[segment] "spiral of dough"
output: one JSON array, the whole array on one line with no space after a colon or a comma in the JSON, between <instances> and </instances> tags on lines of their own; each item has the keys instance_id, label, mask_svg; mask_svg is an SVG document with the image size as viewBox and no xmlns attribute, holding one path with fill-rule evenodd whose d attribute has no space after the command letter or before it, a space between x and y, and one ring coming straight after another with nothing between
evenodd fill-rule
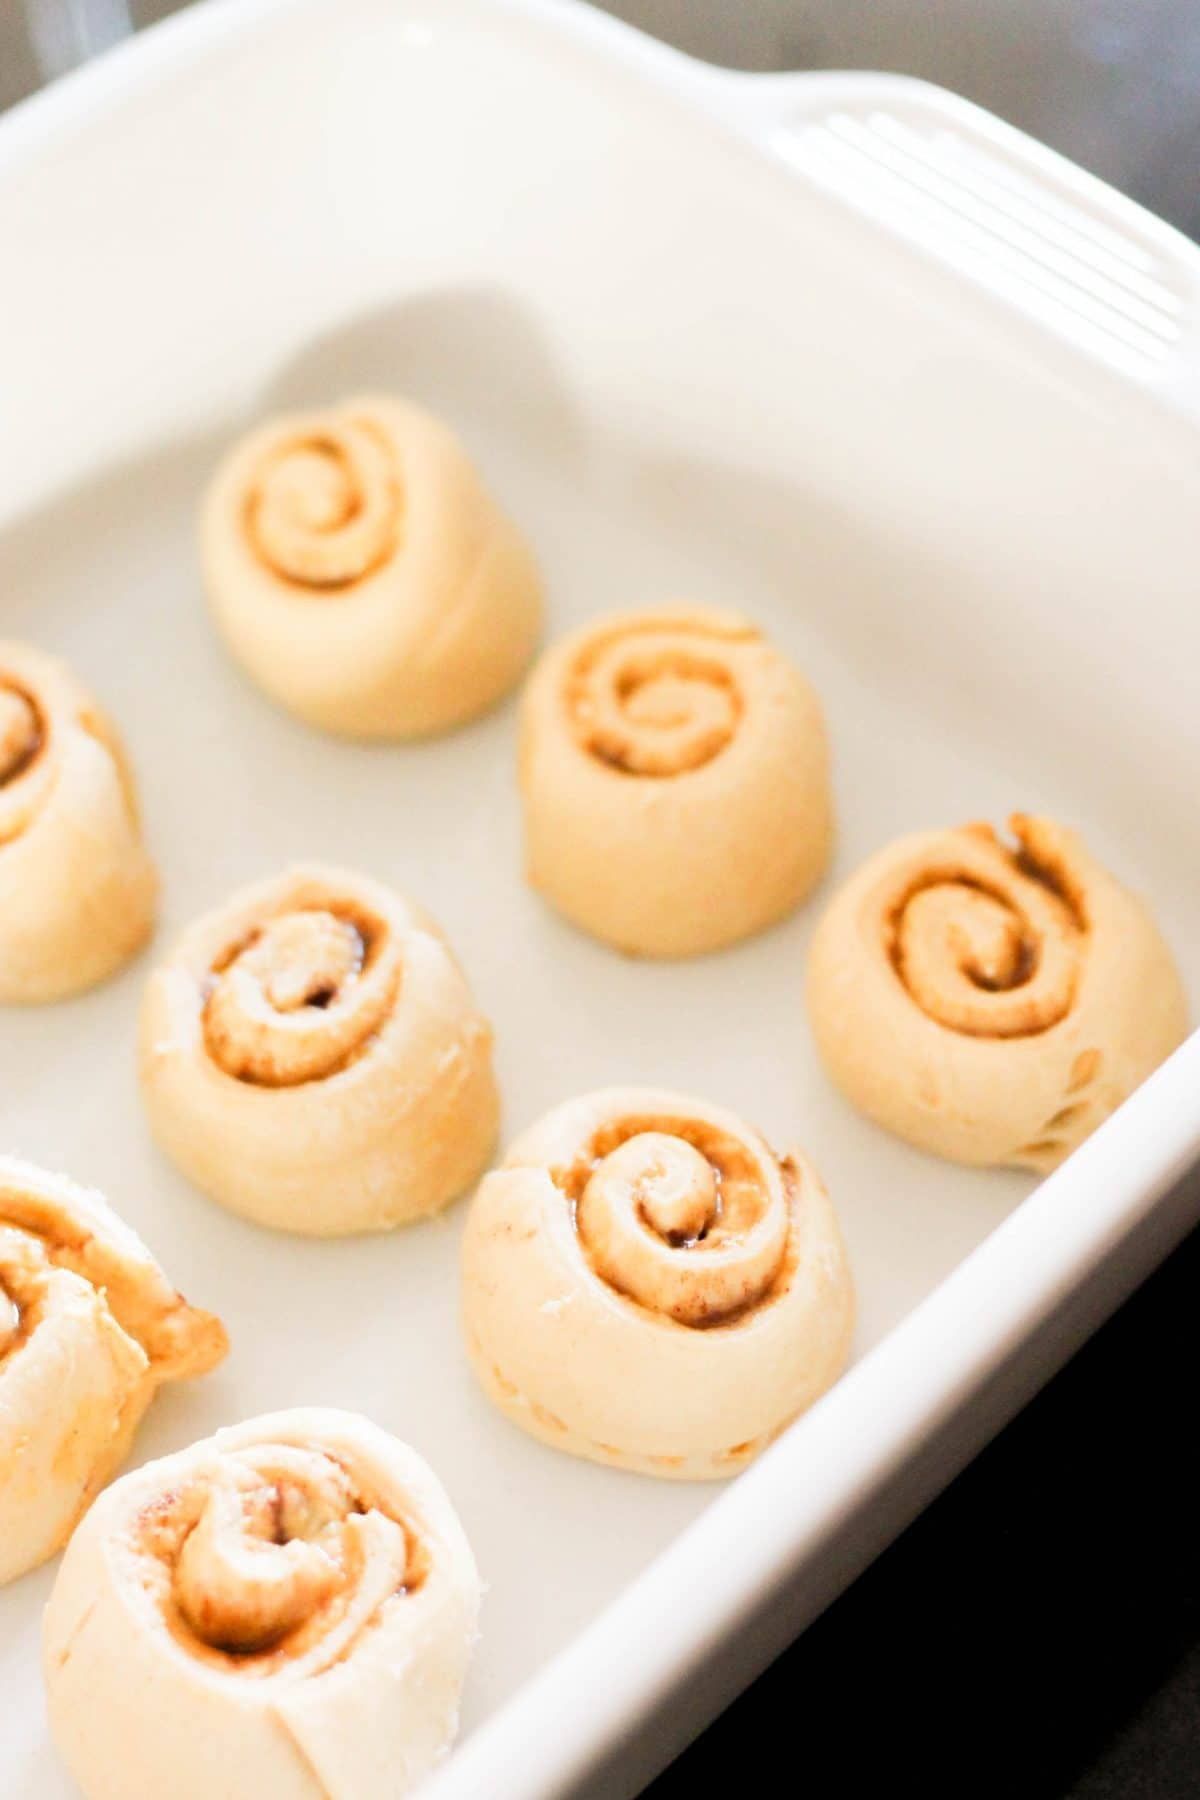
<instances>
[{"instance_id":1,"label":"spiral of dough","mask_svg":"<svg viewBox=\"0 0 1200 1800\"><path fill-rule=\"evenodd\" d=\"M853 1317L852 1282L834 1215L818 1178L801 1156L776 1156L760 1135L730 1113L686 1097L654 1090L612 1089L567 1102L523 1135L479 1188L469 1214L463 1249L463 1305L469 1352L485 1391L514 1422L556 1447L603 1462L683 1480L732 1475L835 1380L846 1360Z\"/></svg>"},{"instance_id":2,"label":"spiral of dough","mask_svg":"<svg viewBox=\"0 0 1200 1800\"><path fill-rule=\"evenodd\" d=\"M807 682L748 622L731 613L678 607L608 616L549 649L530 678L523 704L520 768L529 881L569 918L600 939L637 955L684 956L714 949L755 932L790 912L819 878L828 858L833 823L826 742L820 706Z\"/></svg>"},{"instance_id":3,"label":"spiral of dough","mask_svg":"<svg viewBox=\"0 0 1200 1800\"><path fill-rule=\"evenodd\" d=\"M1187 1015L1178 973L1147 908L1091 859L1077 836L1048 819L1014 814L1009 845L985 824L906 838L874 856L834 899L814 938L809 968L809 1009L819 1049L835 1081L867 1115L923 1148L956 1160L1051 1169L1108 1115L1182 1039Z\"/></svg>"},{"instance_id":4,"label":"spiral of dough","mask_svg":"<svg viewBox=\"0 0 1200 1800\"><path fill-rule=\"evenodd\" d=\"M133 781L119 737L90 696L62 664L27 645L0 640L0 1001L22 1003L54 1000L96 984L125 962L149 935L153 922L158 881L141 839Z\"/></svg>"},{"instance_id":5,"label":"spiral of dough","mask_svg":"<svg viewBox=\"0 0 1200 1800\"><path fill-rule=\"evenodd\" d=\"M379 1031L397 1001L402 969L399 937L381 915L333 892L296 892L288 909L269 915L213 965L202 1012L204 1043L214 1063L237 1080L270 1087L287 1087L327 1079L363 1052Z\"/></svg>"},{"instance_id":6,"label":"spiral of dough","mask_svg":"<svg viewBox=\"0 0 1200 1800\"><path fill-rule=\"evenodd\" d=\"M479 1583L469 1546L445 1492L417 1454L359 1416L320 1409L299 1409L247 1422L134 1472L106 1492L72 1538L47 1610L43 1640L51 1729L88 1800L200 1799L212 1794L298 1800L406 1795L451 1742L477 1619Z\"/></svg>"},{"instance_id":7,"label":"spiral of dough","mask_svg":"<svg viewBox=\"0 0 1200 1800\"><path fill-rule=\"evenodd\" d=\"M128 1452L136 1427L161 1383L206 1372L222 1360L228 1345L219 1321L189 1306L172 1287L149 1252L98 1193L5 1156L0 1159L0 1582L8 1581L45 1560L60 1548L83 1511Z\"/></svg>"},{"instance_id":8,"label":"spiral of dough","mask_svg":"<svg viewBox=\"0 0 1200 1800\"><path fill-rule=\"evenodd\" d=\"M723 632L719 621L684 615L639 618L595 634L576 658L565 694L578 741L590 756L629 775L669 777L702 768L730 744L738 728L743 702L736 675L723 648L747 635L732 624Z\"/></svg>"},{"instance_id":9,"label":"spiral of dough","mask_svg":"<svg viewBox=\"0 0 1200 1800\"><path fill-rule=\"evenodd\" d=\"M533 652L542 616L541 582L528 544L491 498L457 439L439 419L400 399L368 396L323 412L272 419L234 447L213 478L200 526L206 582L216 620L233 654L272 699L319 727L358 738L403 738L448 729L487 709L514 684Z\"/></svg>"},{"instance_id":10,"label":"spiral of dough","mask_svg":"<svg viewBox=\"0 0 1200 1800\"><path fill-rule=\"evenodd\" d=\"M434 1212L467 1188L479 1174L494 1142L498 1112L489 1027L475 1010L464 978L440 933L428 918L395 891L355 873L315 866L297 868L242 891L191 927L148 985L141 1021L141 1081L154 1132L173 1160L197 1185L234 1210L267 1225L318 1235L381 1229Z\"/></svg>"},{"instance_id":11,"label":"spiral of dough","mask_svg":"<svg viewBox=\"0 0 1200 1800\"><path fill-rule=\"evenodd\" d=\"M397 550L400 532L400 495L397 471L385 441L363 420L333 418L324 425L283 435L262 453L246 495L246 535L260 561L283 579L302 586L331 589L361 580Z\"/></svg>"}]
</instances>

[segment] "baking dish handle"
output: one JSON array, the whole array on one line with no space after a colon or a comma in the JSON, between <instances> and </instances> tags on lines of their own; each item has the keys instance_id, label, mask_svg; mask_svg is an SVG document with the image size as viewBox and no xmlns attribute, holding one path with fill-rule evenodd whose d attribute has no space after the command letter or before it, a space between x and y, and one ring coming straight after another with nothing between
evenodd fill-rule
<instances>
[{"instance_id":1,"label":"baking dish handle","mask_svg":"<svg viewBox=\"0 0 1200 1800\"><path fill-rule=\"evenodd\" d=\"M729 77L705 83L701 98L726 121L777 159L879 226L977 283L994 298L1159 393L1171 405L1200 417L1200 247L1078 166L976 106L936 86L896 75L801 73Z\"/></svg>"}]
</instances>

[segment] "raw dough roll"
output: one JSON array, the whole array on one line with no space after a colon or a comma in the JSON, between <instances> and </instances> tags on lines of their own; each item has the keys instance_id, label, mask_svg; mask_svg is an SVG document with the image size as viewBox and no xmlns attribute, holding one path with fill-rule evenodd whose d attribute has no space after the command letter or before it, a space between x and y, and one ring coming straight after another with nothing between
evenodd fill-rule
<instances>
[{"instance_id":1,"label":"raw dough roll","mask_svg":"<svg viewBox=\"0 0 1200 1800\"><path fill-rule=\"evenodd\" d=\"M435 417L398 398L353 399L328 412L275 418L238 444L220 467L207 496L202 519L202 553L208 591L216 619L235 657L271 698L316 726L357 738L405 738L454 726L487 709L513 685L532 654L540 625L542 584L527 542L493 502L455 435Z\"/></svg>"},{"instance_id":2,"label":"raw dough roll","mask_svg":"<svg viewBox=\"0 0 1200 1800\"><path fill-rule=\"evenodd\" d=\"M903 838L872 857L834 898L815 935L809 967L808 1004L817 1044L831 1076L860 1111L923 1149L961 1162L1052 1169L1178 1045L1186 1031L1185 997L1171 956L1145 906L1092 859L1076 834L1045 818L1013 815L1011 848L986 823Z\"/></svg>"},{"instance_id":3,"label":"raw dough roll","mask_svg":"<svg viewBox=\"0 0 1200 1800\"><path fill-rule=\"evenodd\" d=\"M220 1321L187 1305L133 1231L120 1220L99 1194L13 1158L0 1157L0 1584L36 1566L59 1549L94 1496L126 1455L141 1418L160 1383L206 1372L223 1359L228 1346Z\"/></svg>"},{"instance_id":4,"label":"raw dough roll","mask_svg":"<svg viewBox=\"0 0 1200 1800\"><path fill-rule=\"evenodd\" d=\"M393 1800L409 1792L451 1743L477 1618L480 1582L466 1537L444 1490L419 1455L362 1417L332 1410L298 1409L248 1421L131 1473L104 1493L68 1546L45 1616L44 1663L51 1728L61 1753L88 1800Z\"/></svg>"},{"instance_id":5,"label":"raw dough roll","mask_svg":"<svg viewBox=\"0 0 1200 1800\"><path fill-rule=\"evenodd\" d=\"M314 865L297 868L248 888L191 926L148 984L141 1019L141 1080L154 1134L170 1156L196 1184L227 1206L262 1224L318 1236L384 1229L432 1213L464 1191L479 1175L495 1142L499 1102L492 1071L490 1026L474 1009L464 977L436 926L398 892L360 875Z\"/></svg>"},{"instance_id":6,"label":"raw dough roll","mask_svg":"<svg viewBox=\"0 0 1200 1800\"><path fill-rule=\"evenodd\" d=\"M142 844L132 775L119 738L94 701L62 664L26 645L6 640L0 643L0 1002L50 1001L99 983L132 955L151 931L157 888L155 872Z\"/></svg>"},{"instance_id":7,"label":"raw dough roll","mask_svg":"<svg viewBox=\"0 0 1200 1800\"><path fill-rule=\"evenodd\" d=\"M597 1092L559 1106L515 1142L501 1166L485 1177L471 1206L463 1246L463 1319L471 1361L487 1394L512 1421L554 1447L604 1463L679 1480L733 1475L832 1384L848 1358L854 1307L851 1277L833 1210L816 1173L797 1152L779 1158L756 1131L728 1112L674 1093L633 1088Z\"/></svg>"},{"instance_id":8,"label":"raw dough roll","mask_svg":"<svg viewBox=\"0 0 1200 1800\"><path fill-rule=\"evenodd\" d=\"M826 741L820 706L808 683L748 622L731 613L678 607L609 615L548 650L531 678L523 702L520 772L524 803L528 879L566 916L593 935L630 953L665 957L701 954L744 937L787 915L818 880L828 860L833 826Z\"/></svg>"}]
</instances>

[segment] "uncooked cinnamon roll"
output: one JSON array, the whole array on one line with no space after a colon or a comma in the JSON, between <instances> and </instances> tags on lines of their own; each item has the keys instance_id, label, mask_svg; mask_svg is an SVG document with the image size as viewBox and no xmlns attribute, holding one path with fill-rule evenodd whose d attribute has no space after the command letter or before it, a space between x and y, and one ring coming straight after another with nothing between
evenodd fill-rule
<instances>
[{"instance_id":1,"label":"uncooked cinnamon roll","mask_svg":"<svg viewBox=\"0 0 1200 1800\"><path fill-rule=\"evenodd\" d=\"M523 704L520 766L529 881L584 930L630 953L667 957L711 951L765 927L791 911L818 880L828 858L833 827L826 741L820 705L806 681L748 622L731 613L678 607L608 616L548 650L529 681Z\"/></svg>"},{"instance_id":2,"label":"uncooked cinnamon roll","mask_svg":"<svg viewBox=\"0 0 1200 1800\"><path fill-rule=\"evenodd\" d=\"M834 898L813 940L808 981L809 1012L820 1053L835 1081L863 1113L922 1148L956 1161L1051 1169L1067 1155L1178 1045L1187 1030L1185 1001L1176 967L1145 905L1091 859L1077 835L1048 819L1013 815L1010 846L985 823L903 838L871 858Z\"/></svg>"},{"instance_id":3,"label":"uncooked cinnamon roll","mask_svg":"<svg viewBox=\"0 0 1200 1800\"><path fill-rule=\"evenodd\" d=\"M317 726L358 738L404 738L452 727L487 709L514 684L532 653L541 623L541 583L527 542L494 503L454 434L437 418L398 398L355 399L327 412L275 418L233 448L213 480L202 514L202 552L208 591L216 619L234 655L275 701Z\"/></svg>"},{"instance_id":4,"label":"uncooked cinnamon roll","mask_svg":"<svg viewBox=\"0 0 1200 1800\"><path fill-rule=\"evenodd\" d=\"M156 874L142 844L133 779L119 738L94 701L62 664L27 645L0 641L0 1002L50 1001L98 983L131 956L151 931L157 888Z\"/></svg>"},{"instance_id":5,"label":"uncooked cinnamon roll","mask_svg":"<svg viewBox=\"0 0 1200 1800\"><path fill-rule=\"evenodd\" d=\"M488 1024L474 1009L464 977L436 926L412 903L382 884L349 872L313 866L297 868L244 890L191 926L147 987L141 1022L141 1081L155 1136L184 1173L221 1203L259 1223L307 1234L328 1235L388 1228L436 1211L475 1181L492 1148L499 1118Z\"/></svg>"},{"instance_id":6,"label":"uncooked cinnamon roll","mask_svg":"<svg viewBox=\"0 0 1200 1800\"><path fill-rule=\"evenodd\" d=\"M814 1169L796 1152L778 1157L758 1133L729 1112L677 1094L649 1089L610 1089L570 1101L551 1112L514 1143L501 1166L485 1177L471 1206L463 1246L464 1323L470 1359L488 1396L516 1424L554 1447L603 1463L676 1479L711 1479L734 1474L830 1386L845 1365L853 1323L853 1285L833 1210Z\"/></svg>"},{"instance_id":7,"label":"uncooked cinnamon roll","mask_svg":"<svg viewBox=\"0 0 1200 1800\"><path fill-rule=\"evenodd\" d=\"M68 1546L44 1619L44 1666L51 1726L58 1747L88 1800L266 1800L391 1800L409 1793L451 1742L477 1618L480 1583L467 1539L443 1489L420 1456L362 1417L330 1410L299 1409L246 1422L125 1476L95 1503Z\"/></svg>"},{"instance_id":8,"label":"uncooked cinnamon roll","mask_svg":"<svg viewBox=\"0 0 1200 1800\"><path fill-rule=\"evenodd\" d=\"M211 1370L226 1354L227 1340L218 1319L189 1306L170 1284L149 1251L97 1193L13 1158L0 1157L0 1584L38 1565L62 1546L76 1521L127 1453L137 1426L160 1383Z\"/></svg>"}]
</instances>

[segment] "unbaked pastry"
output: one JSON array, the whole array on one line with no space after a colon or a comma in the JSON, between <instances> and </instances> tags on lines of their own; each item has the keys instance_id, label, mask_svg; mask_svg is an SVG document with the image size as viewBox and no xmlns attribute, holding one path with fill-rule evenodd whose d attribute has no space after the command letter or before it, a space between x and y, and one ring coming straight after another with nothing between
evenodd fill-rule
<instances>
[{"instance_id":1,"label":"unbaked pastry","mask_svg":"<svg viewBox=\"0 0 1200 1800\"><path fill-rule=\"evenodd\" d=\"M236 445L212 481L202 516L202 552L208 593L216 618L232 652L258 684L280 704L317 726L358 738L404 738L452 727L487 709L514 684L533 652L541 622L541 582L527 542L492 500L455 435L438 419L402 399L367 396L325 412L275 418Z\"/></svg>"},{"instance_id":2,"label":"unbaked pastry","mask_svg":"<svg viewBox=\"0 0 1200 1800\"><path fill-rule=\"evenodd\" d=\"M25 644L0 640L0 1002L52 1001L100 982L133 954L151 931L157 890L156 875L141 840L134 784L120 739L95 702L61 663Z\"/></svg>"},{"instance_id":3,"label":"unbaked pastry","mask_svg":"<svg viewBox=\"0 0 1200 1800\"><path fill-rule=\"evenodd\" d=\"M226 1354L228 1340L218 1320L187 1305L133 1231L116 1216L101 1195L13 1158L0 1157L0 1584L36 1566L58 1550L93 1497L127 1454L137 1426L160 1383L211 1370Z\"/></svg>"},{"instance_id":4,"label":"unbaked pastry","mask_svg":"<svg viewBox=\"0 0 1200 1800\"><path fill-rule=\"evenodd\" d=\"M1093 860L1076 834L1046 818L1017 815L1010 820L1011 846L984 823L903 838L872 857L835 897L816 932L809 965L808 1005L818 1047L832 1078L862 1112L925 1150L960 1162L1052 1169L1177 1046L1186 1032L1186 1007L1176 966L1146 907Z\"/></svg>"},{"instance_id":5,"label":"unbaked pastry","mask_svg":"<svg viewBox=\"0 0 1200 1800\"><path fill-rule=\"evenodd\" d=\"M196 1184L227 1206L262 1224L318 1236L384 1229L432 1213L464 1191L480 1174L495 1140L498 1117L489 1025L474 1009L466 982L437 926L396 891L358 874L314 865L298 867L241 891L190 927L148 984L141 1017L141 1077L152 1128L167 1153Z\"/></svg>"},{"instance_id":6,"label":"unbaked pastry","mask_svg":"<svg viewBox=\"0 0 1200 1800\"><path fill-rule=\"evenodd\" d=\"M420 1456L362 1417L332 1410L300 1409L248 1421L125 1476L95 1503L67 1549L44 1619L44 1664L51 1728L60 1751L89 1800L391 1800L408 1793L447 1748L457 1729L459 1698L476 1629L480 1582L466 1538L445 1491Z\"/></svg>"},{"instance_id":7,"label":"unbaked pastry","mask_svg":"<svg viewBox=\"0 0 1200 1800\"><path fill-rule=\"evenodd\" d=\"M778 1157L758 1133L727 1111L670 1092L631 1088L597 1092L560 1105L514 1142L502 1165L485 1177L472 1204L463 1243L463 1310L469 1356L486 1393L514 1423L556 1448L611 1465L676 1479L716 1479L734 1474L835 1381L847 1359L854 1311L851 1275L833 1211L819 1178L798 1152Z\"/></svg>"},{"instance_id":8,"label":"unbaked pastry","mask_svg":"<svg viewBox=\"0 0 1200 1800\"><path fill-rule=\"evenodd\" d=\"M708 952L755 932L790 912L817 881L828 860L833 825L826 740L820 705L808 683L748 622L732 613L673 607L610 615L571 635L542 656L523 700L520 764L528 878L559 910L583 929L627 952L661 958Z\"/></svg>"}]
</instances>

